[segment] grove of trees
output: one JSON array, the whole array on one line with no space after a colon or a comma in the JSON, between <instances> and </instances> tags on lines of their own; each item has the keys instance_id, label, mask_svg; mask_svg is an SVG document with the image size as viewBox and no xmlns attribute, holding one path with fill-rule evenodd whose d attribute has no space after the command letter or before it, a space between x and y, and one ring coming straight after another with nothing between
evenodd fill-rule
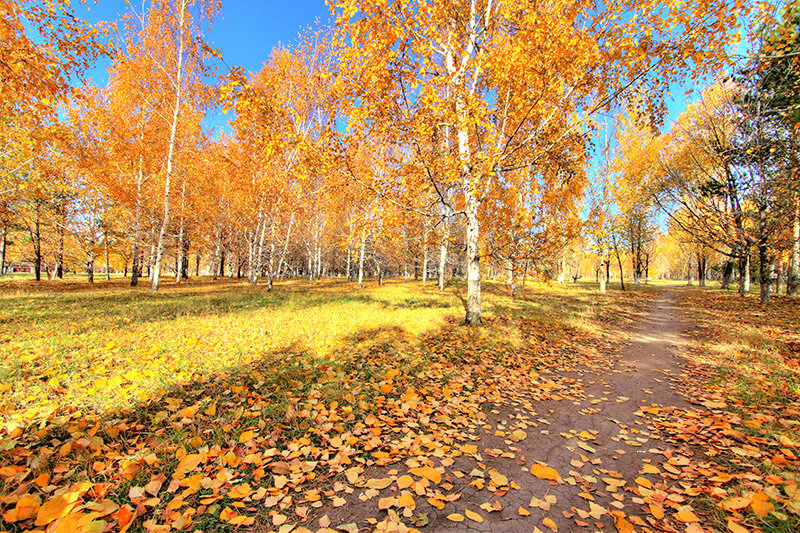
<instances>
[{"instance_id":1,"label":"grove of trees","mask_svg":"<svg viewBox=\"0 0 800 533\"><path fill-rule=\"evenodd\" d=\"M82 22L62 0L4 0L0 60L1 151L0 165L0 256L3 272L13 263L31 264L35 278L62 278L67 270L95 273L124 272L134 287L146 277L153 291L169 276L178 284L192 275L237 276L271 290L276 279L303 275L310 283L328 276L343 276L362 287L366 275L437 281L441 291L451 276L467 280L466 324L481 324L481 278L502 278L513 295L529 275L565 279L592 274L605 285L614 276L640 283L657 274L705 281L716 264L724 287L736 276L743 295L757 266L762 303L785 277L789 295L798 291L800 216L797 163L800 110L797 106L800 10L796 2L757 12L737 0L639 0L531 2L486 0L419 1L337 0L329 4L334 25L303 33L293 45L272 50L258 73L222 66L220 53L205 42L203 31L224 7L214 0L152 0L126 12L114 31ZM714 80L672 125L662 129L666 98L676 85ZM86 80L85 71L99 55L110 59L108 84L99 87ZM744 21L751 20L749 54L741 59L730 56ZM209 128L206 119L222 107L229 113L229 126L220 131Z\"/></svg>"}]
</instances>

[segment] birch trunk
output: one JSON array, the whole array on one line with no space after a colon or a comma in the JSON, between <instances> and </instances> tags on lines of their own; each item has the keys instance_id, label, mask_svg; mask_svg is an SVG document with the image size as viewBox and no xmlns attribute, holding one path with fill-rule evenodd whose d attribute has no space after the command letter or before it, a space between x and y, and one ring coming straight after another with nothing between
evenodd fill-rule
<instances>
[{"instance_id":1,"label":"birch trunk","mask_svg":"<svg viewBox=\"0 0 800 533\"><path fill-rule=\"evenodd\" d=\"M183 212L185 205L185 194L186 184L184 178L181 188L181 215L180 219L178 241L176 263L176 283L181 283L182 277L182 271L184 259L184 220Z\"/></svg>"},{"instance_id":2,"label":"birch trunk","mask_svg":"<svg viewBox=\"0 0 800 533\"><path fill-rule=\"evenodd\" d=\"M606 288L607 278L606 280L607 271L605 267L605 259L601 260L599 278L599 292L602 294L606 293Z\"/></svg>"},{"instance_id":3,"label":"birch trunk","mask_svg":"<svg viewBox=\"0 0 800 533\"><path fill-rule=\"evenodd\" d=\"M6 266L5 268L6 254L7 229L4 224L0 230L0 277L5 276Z\"/></svg>"},{"instance_id":4,"label":"birch trunk","mask_svg":"<svg viewBox=\"0 0 800 533\"><path fill-rule=\"evenodd\" d=\"M793 240L791 250L790 264L787 279L787 295L793 296L797 296L800 285L800 195L795 195L795 206L792 230L792 238Z\"/></svg>"},{"instance_id":5,"label":"birch trunk","mask_svg":"<svg viewBox=\"0 0 800 533\"><path fill-rule=\"evenodd\" d=\"M440 246L440 252L438 272L438 287L439 291L444 291L445 287L445 279L448 244L450 233L449 225L445 222L444 234Z\"/></svg>"},{"instance_id":6,"label":"birch trunk","mask_svg":"<svg viewBox=\"0 0 800 533\"><path fill-rule=\"evenodd\" d=\"M104 236L104 241L105 263L105 277L106 281L110 281L110 271L109 273L110 266L109 255L108 230L106 230Z\"/></svg>"},{"instance_id":7,"label":"birch trunk","mask_svg":"<svg viewBox=\"0 0 800 533\"><path fill-rule=\"evenodd\" d=\"M427 282L427 277L428 271L427 273L428 261L428 246L426 241L423 250L422 275L422 283L424 286Z\"/></svg>"},{"instance_id":8,"label":"birch trunk","mask_svg":"<svg viewBox=\"0 0 800 533\"><path fill-rule=\"evenodd\" d=\"M360 244L359 252L358 275L358 284L359 288L363 288L363 278L365 255L365 248L366 234L362 234Z\"/></svg>"},{"instance_id":9,"label":"birch trunk","mask_svg":"<svg viewBox=\"0 0 800 533\"><path fill-rule=\"evenodd\" d=\"M276 243L275 241L276 237L275 224L273 219L271 226L271 235L270 252L268 266L268 284L267 288L268 292L272 291L274 282L275 272L274 268L275 266L275 262L274 260L276 248Z\"/></svg>"},{"instance_id":10,"label":"birch trunk","mask_svg":"<svg viewBox=\"0 0 800 533\"><path fill-rule=\"evenodd\" d=\"M261 274L262 265L262 261L264 246L265 233L266 227L266 221L261 221L261 229L258 243L256 251L255 266L255 278L252 284L256 285ZM271 273L270 275L269 289L271 290Z\"/></svg>"},{"instance_id":11,"label":"birch trunk","mask_svg":"<svg viewBox=\"0 0 800 533\"><path fill-rule=\"evenodd\" d=\"M140 157L140 166L137 177L137 192L135 210L133 236L132 259L131 280L129 285L133 287L138 285L138 280L142 273L142 264L140 256L141 226L141 216L142 208L141 193L143 176L143 172L141 167L142 161Z\"/></svg>"},{"instance_id":12,"label":"birch trunk","mask_svg":"<svg viewBox=\"0 0 800 533\"><path fill-rule=\"evenodd\" d=\"M349 242L348 243L347 248L346 271L346 278L349 283L351 280L351 262L352 248Z\"/></svg>"},{"instance_id":13,"label":"birch trunk","mask_svg":"<svg viewBox=\"0 0 800 533\"><path fill-rule=\"evenodd\" d=\"M180 10L178 56L175 83L176 90L174 107L169 140L164 191L164 213L158 239L151 290L156 292L159 287L161 264L163 256L164 241L170 218L170 191L178 123L180 115L180 108L182 95L183 71L184 40L183 35L187 5L186 0L182 0Z\"/></svg>"}]
</instances>

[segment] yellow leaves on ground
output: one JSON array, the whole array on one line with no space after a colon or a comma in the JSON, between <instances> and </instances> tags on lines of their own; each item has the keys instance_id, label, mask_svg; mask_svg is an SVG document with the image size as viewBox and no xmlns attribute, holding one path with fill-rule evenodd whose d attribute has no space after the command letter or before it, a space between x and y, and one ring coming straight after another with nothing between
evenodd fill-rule
<instances>
[{"instance_id":1,"label":"yellow leaves on ground","mask_svg":"<svg viewBox=\"0 0 800 533\"><path fill-rule=\"evenodd\" d=\"M769 496L763 492L759 492L754 494L752 498L751 508L756 516L763 518L776 508L769 500Z\"/></svg>"},{"instance_id":2,"label":"yellow leaves on ground","mask_svg":"<svg viewBox=\"0 0 800 533\"><path fill-rule=\"evenodd\" d=\"M612 513L614 520L614 524L618 532L619 533L635 533L635 528L631 522L625 517L624 512L616 511Z\"/></svg>"},{"instance_id":3,"label":"yellow leaves on ground","mask_svg":"<svg viewBox=\"0 0 800 533\"><path fill-rule=\"evenodd\" d=\"M473 521L480 523L482 523L484 520L482 516L476 512L466 509L464 513L466 517Z\"/></svg>"},{"instance_id":4,"label":"yellow leaves on ground","mask_svg":"<svg viewBox=\"0 0 800 533\"><path fill-rule=\"evenodd\" d=\"M452 513L448 515L447 514L447 519L453 522L462 522L465 520L464 516L459 513Z\"/></svg>"},{"instance_id":5,"label":"yellow leaves on ground","mask_svg":"<svg viewBox=\"0 0 800 533\"><path fill-rule=\"evenodd\" d=\"M190 454L181 459L173 475L173 479L181 479L186 476L187 473L195 470L204 459L201 454Z\"/></svg>"},{"instance_id":6,"label":"yellow leaves on ground","mask_svg":"<svg viewBox=\"0 0 800 533\"><path fill-rule=\"evenodd\" d=\"M530 467L530 473L539 478L548 480L557 481L561 479L561 476L556 469L545 465L539 464L535 464Z\"/></svg>"},{"instance_id":7,"label":"yellow leaves on ground","mask_svg":"<svg viewBox=\"0 0 800 533\"><path fill-rule=\"evenodd\" d=\"M558 526L556 522L550 518L548 517L547 517L543 519L543 525L549 529L554 532L558 532Z\"/></svg>"},{"instance_id":8,"label":"yellow leaves on ground","mask_svg":"<svg viewBox=\"0 0 800 533\"><path fill-rule=\"evenodd\" d=\"M751 533L748 529L736 523L731 520L728 520L727 525L728 531L731 533Z\"/></svg>"},{"instance_id":9,"label":"yellow leaves on ground","mask_svg":"<svg viewBox=\"0 0 800 533\"><path fill-rule=\"evenodd\" d=\"M39 508L36 516L35 525L39 526L43 526L68 515L79 503L78 501L82 495L92 487L93 483L83 482L72 485L69 490L60 495L54 497L47 501Z\"/></svg>"},{"instance_id":10,"label":"yellow leaves on ground","mask_svg":"<svg viewBox=\"0 0 800 533\"><path fill-rule=\"evenodd\" d=\"M397 484L400 489L405 489L411 487L414 483L414 479L409 475L402 475L397 480Z\"/></svg>"},{"instance_id":11,"label":"yellow leaves on ground","mask_svg":"<svg viewBox=\"0 0 800 533\"><path fill-rule=\"evenodd\" d=\"M10 523L26 520L34 515L39 508L41 501L40 497L37 495L25 495L20 497L13 508L3 513L3 519Z\"/></svg>"},{"instance_id":12,"label":"yellow leaves on ground","mask_svg":"<svg viewBox=\"0 0 800 533\"><path fill-rule=\"evenodd\" d=\"M367 487L373 489L377 490L381 490L386 488L393 483L393 478L377 478L368 480L366 484Z\"/></svg>"},{"instance_id":13,"label":"yellow leaves on ground","mask_svg":"<svg viewBox=\"0 0 800 533\"><path fill-rule=\"evenodd\" d=\"M415 475L422 477L436 484L440 484L442 480L442 474L436 469L432 467L428 466L409 469L409 473Z\"/></svg>"},{"instance_id":14,"label":"yellow leaves on ground","mask_svg":"<svg viewBox=\"0 0 800 533\"><path fill-rule=\"evenodd\" d=\"M508 438L513 442L518 442L522 441L527 438L527 433L520 429L516 429L518 430L515 430L510 434Z\"/></svg>"},{"instance_id":15,"label":"yellow leaves on ground","mask_svg":"<svg viewBox=\"0 0 800 533\"><path fill-rule=\"evenodd\" d=\"M475 445L470 444L466 444L461 447L461 452L465 454L473 454L477 453L478 449L479 448Z\"/></svg>"},{"instance_id":16,"label":"yellow leaves on ground","mask_svg":"<svg viewBox=\"0 0 800 533\"><path fill-rule=\"evenodd\" d=\"M674 515L676 519L682 522L687 523L698 522L701 520L697 516L692 510L687 508L683 508Z\"/></svg>"}]
</instances>

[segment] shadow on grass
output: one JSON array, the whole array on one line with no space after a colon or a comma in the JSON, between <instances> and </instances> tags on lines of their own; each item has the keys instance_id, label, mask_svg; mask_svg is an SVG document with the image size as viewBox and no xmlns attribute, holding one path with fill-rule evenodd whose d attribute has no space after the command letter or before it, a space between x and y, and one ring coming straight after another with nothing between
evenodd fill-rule
<instances>
[{"instance_id":1,"label":"shadow on grass","mask_svg":"<svg viewBox=\"0 0 800 533\"><path fill-rule=\"evenodd\" d=\"M417 336L398 326L366 328L340 338L326 357L313 356L301 343L276 351L265 351L249 363L229 366L219 373L194 375L187 383L178 383L127 409L95 414L84 405L68 405L40 420L30 420L28 427L6 425L0 437L0 469L6 474L0 486L0 495L35 493L45 502L53 494L30 482L46 473L48 486L65 487L84 480L105 488L82 494L83 502L106 498L120 505L138 506L142 514L136 522L155 517L161 524L183 508L165 508L174 497L164 492L184 453L203 455L200 466L186 475L201 473L203 479L215 480L192 492L177 484L171 491L193 509L201 509L199 499L210 499L194 517L196 526L215 531L235 530L218 516L223 509L237 500L226 495L233 485L245 483L280 493L287 467L292 469L291 483L323 485L354 457L390 451L383 437L376 440L362 422L368 412L378 412L410 389L441 398L443 389L456 375L459 381L452 394L466 393L497 378L492 366L541 371L574 354L548 352L545 335L518 334L520 330L541 331L534 318L488 317L485 328L461 328L460 317L449 317L437 328ZM129 494L132 486L142 487L162 475L166 483L158 501L146 505ZM5 526L23 529L31 520ZM255 453L264 454L263 459L245 461ZM259 510L259 520L267 520L267 509Z\"/></svg>"},{"instance_id":2,"label":"shadow on grass","mask_svg":"<svg viewBox=\"0 0 800 533\"><path fill-rule=\"evenodd\" d=\"M180 283L165 283L157 294L144 287L132 288L118 280L93 285L86 283L43 282L29 290L20 288L15 292L7 292L0 300L4 308L0 315L0 325L11 325L22 328L48 328L50 324L62 323L80 325L87 318L87 308L100 311L91 316L90 325L96 328L101 321L106 327L123 327L133 323L145 323L182 317L199 317L247 312L258 308L307 307L334 303L382 302L361 292L354 284L351 292L341 293L343 281L318 282L312 285L296 280L278 283L273 291L268 291L264 285L253 287L240 280L234 281L226 279L214 281L209 278ZM399 304L395 307L440 307L439 303L411 299L405 304ZM336 295L330 295L331 290L337 291ZM4 285L16 286L18 282Z\"/></svg>"}]
</instances>

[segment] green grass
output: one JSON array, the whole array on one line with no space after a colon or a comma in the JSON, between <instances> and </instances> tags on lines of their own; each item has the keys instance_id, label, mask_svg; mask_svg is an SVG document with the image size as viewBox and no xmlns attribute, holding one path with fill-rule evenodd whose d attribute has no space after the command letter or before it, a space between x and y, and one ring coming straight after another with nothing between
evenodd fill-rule
<instances>
[{"instance_id":1,"label":"green grass","mask_svg":"<svg viewBox=\"0 0 800 533\"><path fill-rule=\"evenodd\" d=\"M371 281L363 290L340 279L309 284L298 279L277 284L273 292L235 280L196 279L180 285L167 282L159 293L151 293L146 285L132 290L123 278L93 285L70 279L62 281L10 282L0 285L0 391L4 393L5 417L12 413L27 418L44 415L66 404L101 411L111 408L128 408L162 391L191 382L197 376L212 376L242 368L252 361L298 357L325 359L361 349L367 340L374 344L375 338L359 339L364 332L375 331L391 340L397 330L410 339L441 327L447 317L457 323L463 315L463 285L455 283L440 293L433 284L389 282L382 287ZM591 282L560 285L532 284L514 301L503 284L487 282L483 290L484 316L532 317L544 324L570 328L588 335L635 318L635 310L650 298L655 288L643 285L624 293L612 288L603 296Z\"/></svg>"}]
</instances>

